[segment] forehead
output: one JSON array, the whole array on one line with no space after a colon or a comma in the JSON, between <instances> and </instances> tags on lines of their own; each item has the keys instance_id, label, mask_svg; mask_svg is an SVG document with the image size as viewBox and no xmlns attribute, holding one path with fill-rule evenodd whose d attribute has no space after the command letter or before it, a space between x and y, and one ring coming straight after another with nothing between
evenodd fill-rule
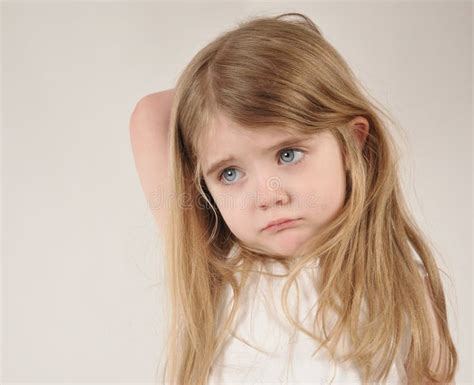
<instances>
[{"instance_id":1,"label":"forehead","mask_svg":"<svg viewBox=\"0 0 474 385\"><path fill-rule=\"evenodd\" d=\"M296 136L296 133L292 133L280 127L269 127L249 128L241 126L220 114L213 119L211 123L200 136L197 148L197 154L200 160L204 162L211 158L221 155L225 155L236 152L240 148L248 148L257 149L266 147L270 144Z\"/></svg>"},{"instance_id":2,"label":"forehead","mask_svg":"<svg viewBox=\"0 0 474 385\"><path fill-rule=\"evenodd\" d=\"M292 146L304 143L318 135L314 132L312 133L303 133L296 129L289 129L282 126L277 127L269 126L254 128L245 128L221 116L214 120L202 137L197 147L197 154L200 171L204 176L209 175L214 172L225 166L230 162L238 161L256 156L266 156L272 152L277 150L281 147Z\"/></svg>"}]
</instances>

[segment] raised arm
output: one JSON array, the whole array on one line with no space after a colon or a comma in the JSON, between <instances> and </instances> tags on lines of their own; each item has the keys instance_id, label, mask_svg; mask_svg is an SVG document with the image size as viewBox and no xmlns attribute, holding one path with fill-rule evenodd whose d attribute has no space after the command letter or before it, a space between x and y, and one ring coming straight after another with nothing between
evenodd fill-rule
<instances>
[{"instance_id":1,"label":"raised arm","mask_svg":"<svg viewBox=\"0 0 474 385\"><path fill-rule=\"evenodd\" d=\"M164 234L168 206L167 202L170 192L170 185L168 169L168 136L170 115L174 89L169 89L144 96L138 101L130 117L129 128L131 144L136 167L141 185L159 232Z\"/></svg>"}]
</instances>

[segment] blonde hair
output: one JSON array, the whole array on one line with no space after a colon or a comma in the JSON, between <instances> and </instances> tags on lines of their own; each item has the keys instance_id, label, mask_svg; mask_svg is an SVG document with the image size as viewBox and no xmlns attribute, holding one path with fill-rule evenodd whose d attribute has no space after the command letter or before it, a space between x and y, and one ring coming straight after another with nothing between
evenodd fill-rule
<instances>
[{"instance_id":1,"label":"blonde hair","mask_svg":"<svg viewBox=\"0 0 474 385\"><path fill-rule=\"evenodd\" d=\"M382 117L390 118L366 96L346 62L324 37L317 26L307 17L298 13L289 13L271 17L259 17L243 21L235 28L220 35L196 54L181 74L176 85L170 125L170 169L173 193L171 197L165 245L165 276L170 309L164 382L182 385L207 383L214 359L219 352L237 312L241 291L254 268L260 262L272 260L285 266L288 272L281 299L286 316L293 325L326 348L335 361L352 360L360 370L364 382L385 380L400 346L404 331L410 330L411 342L408 358L417 384L424 375L432 381L452 381L458 362L457 353L448 328L445 298L437 265L429 244L409 213L400 188L397 166L398 151ZM329 130L337 139L347 159L347 194L343 207L331 223L319 233L292 259L260 252L240 242L228 228L205 184L197 155L201 138L218 112L247 129L256 130L262 127L277 126L290 132L316 133ZM310 262L318 260L319 276L315 284L318 296L318 307L314 317L313 330L306 330L288 311L288 291L302 268ZM417 254L426 272L440 333L440 342L449 364L446 370L429 371L429 363L434 344L424 293L423 277L419 274L413 252ZM370 124L368 137L361 151L347 124L354 116L364 116ZM223 318L224 291L229 284L235 297L228 317ZM338 354L336 348L344 333L350 336L353 347L347 354ZM331 311L338 315L336 324L327 332L326 317ZM241 252L228 256L234 245L238 245ZM316 330L324 330L324 336L319 336ZM241 274L241 280L236 280L236 272Z\"/></svg>"}]
</instances>

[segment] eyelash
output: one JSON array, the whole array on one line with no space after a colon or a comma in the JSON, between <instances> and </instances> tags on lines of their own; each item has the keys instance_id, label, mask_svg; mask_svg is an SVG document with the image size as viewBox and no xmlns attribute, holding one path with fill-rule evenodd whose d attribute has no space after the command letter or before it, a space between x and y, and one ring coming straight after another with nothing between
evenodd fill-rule
<instances>
[{"instance_id":1,"label":"eyelash","mask_svg":"<svg viewBox=\"0 0 474 385\"><path fill-rule=\"evenodd\" d=\"M232 185L235 183L229 183L224 181L223 179L223 175L226 170L236 169L234 168L236 167L228 167L224 169L219 173L218 180L221 184L226 185ZM298 148L287 148L280 150L278 153L278 159L280 159L281 154L287 151L292 151L301 152L302 154L306 154L306 151ZM299 160L297 161L292 163L288 163L288 165L295 165L300 163L305 160L305 156L304 156Z\"/></svg>"}]
</instances>

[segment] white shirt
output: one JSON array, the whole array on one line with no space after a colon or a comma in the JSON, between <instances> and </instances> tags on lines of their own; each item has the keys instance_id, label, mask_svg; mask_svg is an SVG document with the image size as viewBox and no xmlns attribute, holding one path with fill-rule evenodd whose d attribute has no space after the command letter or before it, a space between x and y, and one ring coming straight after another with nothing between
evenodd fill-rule
<instances>
[{"instance_id":1,"label":"white shirt","mask_svg":"<svg viewBox=\"0 0 474 385\"><path fill-rule=\"evenodd\" d=\"M233 329L237 338L230 335L222 350L218 355L212 367L208 384L213 385L269 384L335 384L362 384L361 377L353 363L335 364L325 348L321 348L312 358L311 354L319 347L314 339L293 327L286 318L280 301L281 291L287 278L279 278L253 273L242 293L242 300ZM303 268L297 279L299 290L300 309L298 313L299 321L303 323L306 329L311 330L316 310L316 293L313 284L317 266ZM399 385L406 384L406 375L403 363L408 352L408 344L410 336L407 336L399 353L390 370L386 385ZM294 317L297 290L294 284L288 293L289 313ZM284 268L276 263L269 263L264 270L277 274L285 274ZM233 293L229 286L225 297L228 304L232 301ZM247 345L246 341L255 347Z\"/></svg>"}]
</instances>

